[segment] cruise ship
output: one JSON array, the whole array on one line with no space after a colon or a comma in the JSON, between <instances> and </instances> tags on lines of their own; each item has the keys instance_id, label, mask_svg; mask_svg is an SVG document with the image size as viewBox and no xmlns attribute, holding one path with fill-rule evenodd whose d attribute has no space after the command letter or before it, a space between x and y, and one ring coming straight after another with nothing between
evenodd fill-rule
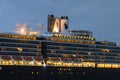
<instances>
[{"instance_id":1,"label":"cruise ship","mask_svg":"<svg viewBox=\"0 0 120 80\"><path fill-rule=\"evenodd\" d=\"M68 16L65 16L57 17L53 15L48 15L48 32L41 34L37 32L33 32L29 31L26 27L24 27L20 24L17 25L20 33L0 33L0 79L3 80L120 80L120 48L115 42L111 42L107 40L99 41L98 41L94 38L92 33L91 31L83 30L69 30L68 28L69 20Z\"/></svg>"}]
</instances>

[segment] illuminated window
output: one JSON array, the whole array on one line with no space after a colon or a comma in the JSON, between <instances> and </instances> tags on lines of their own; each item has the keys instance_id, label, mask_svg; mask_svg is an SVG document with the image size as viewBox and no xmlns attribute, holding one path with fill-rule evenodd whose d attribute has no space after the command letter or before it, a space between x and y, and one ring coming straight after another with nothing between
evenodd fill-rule
<instances>
[{"instance_id":1,"label":"illuminated window","mask_svg":"<svg viewBox=\"0 0 120 80\"><path fill-rule=\"evenodd\" d=\"M119 65L117 64L112 64L112 68L119 68Z\"/></svg>"},{"instance_id":2,"label":"illuminated window","mask_svg":"<svg viewBox=\"0 0 120 80\"><path fill-rule=\"evenodd\" d=\"M110 50L108 49L103 49L100 51L105 52L110 52Z\"/></svg>"},{"instance_id":3,"label":"illuminated window","mask_svg":"<svg viewBox=\"0 0 120 80\"><path fill-rule=\"evenodd\" d=\"M41 48L41 46L39 45L37 45L37 48Z\"/></svg>"},{"instance_id":4,"label":"illuminated window","mask_svg":"<svg viewBox=\"0 0 120 80\"><path fill-rule=\"evenodd\" d=\"M22 52L23 49L22 48L18 48L16 49L20 52Z\"/></svg>"},{"instance_id":5,"label":"illuminated window","mask_svg":"<svg viewBox=\"0 0 120 80\"><path fill-rule=\"evenodd\" d=\"M56 53L56 50L51 50L51 53Z\"/></svg>"},{"instance_id":6,"label":"illuminated window","mask_svg":"<svg viewBox=\"0 0 120 80\"><path fill-rule=\"evenodd\" d=\"M2 48L3 51L7 49L3 48Z\"/></svg>"}]
</instances>

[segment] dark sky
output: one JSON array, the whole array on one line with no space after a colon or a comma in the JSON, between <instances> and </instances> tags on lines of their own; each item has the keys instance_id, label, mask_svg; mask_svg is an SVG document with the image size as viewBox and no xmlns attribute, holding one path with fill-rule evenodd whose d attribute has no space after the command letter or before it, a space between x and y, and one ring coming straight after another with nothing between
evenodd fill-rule
<instances>
[{"instance_id":1,"label":"dark sky","mask_svg":"<svg viewBox=\"0 0 120 80\"><path fill-rule=\"evenodd\" d=\"M35 30L39 29L38 28L38 24L42 23L43 25L44 23L44 30L46 30L47 24L47 15L49 14L53 14L59 17L62 16L68 16L70 20L69 21L69 29L79 29L92 31L97 40L107 40L119 43L120 45L120 0L0 0L0 31L11 32L9 31L14 31L16 27L16 23L28 24L29 25Z\"/></svg>"}]
</instances>

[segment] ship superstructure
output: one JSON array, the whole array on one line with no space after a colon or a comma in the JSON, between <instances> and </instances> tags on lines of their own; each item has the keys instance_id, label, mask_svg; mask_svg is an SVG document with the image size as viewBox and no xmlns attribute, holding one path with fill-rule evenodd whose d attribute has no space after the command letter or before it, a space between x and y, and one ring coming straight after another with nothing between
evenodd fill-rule
<instances>
[{"instance_id":1,"label":"ship superstructure","mask_svg":"<svg viewBox=\"0 0 120 80\"><path fill-rule=\"evenodd\" d=\"M67 23L61 23L65 25L63 27L65 32L64 33L60 31L56 33L53 30L52 35L52 36L46 38L46 43L44 40L45 50L44 54L47 55L47 64L50 65L62 66L77 67L90 67L107 68L120 68L120 47L117 46L115 42L110 42L106 40L102 41L96 41L92 34L92 32L84 30L68 30L68 23L67 26L67 30L65 24ZM49 24L48 28L51 27L55 27L55 26L51 24L51 25ZM50 19L54 17L53 15L47 17L50 18ZM62 19L57 17L58 20L60 20ZM56 21L50 21L53 23ZM60 28L62 28L58 26L58 30ZM48 21L49 23L51 22L49 21Z\"/></svg>"},{"instance_id":2,"label":"ship superstructure","mask_svg":"<svg viewBox=\"0 0 120 80\"><path fill-rule=\"evenodd\" d=\"M83 35L78 35L78 33L74 35L73 34L75 33L71 33L71 35L53 34L51 37L47 37L45 42L44 43L45 48L44 55L46 55L47 61L47 65L57 66L61 66L78 67L90 67L107 68L120 68L120 48L119 46L118 48L114 42L102 41L95 41L95 38L94 38L88 35L90 34L91 36L91 32L89 33L85 31L81 31L83 32L79 33Z\"/></svg>"},{"instance_id":3,"label":"ship superstructure","mask_svg":"<svg viewBox=\"0 0 120 80\"><path fill-rule=\"evenodd\" d=\"M6 34L0 33L0 65L11 65L26 66L38 66L43 65L40 63L44 61L43 60L41 54L41 40L37 41L39 40L36 40L36 36L24 35L13 34L9 33L8 35L8 33Z\"/></svg>"},{"instance_id":4,"label":"ship superstructure","mask_svg":"<svg viewBox=\"0 0 120 80\"><path fill-rule=\"evenodd\" d=\"M68 18L67 16L63 16L60 18L53 15L48 15L48 32L43 34L37 35L40 33L36 32L29 32L29 30L26 32L24 31L28 29L25 27L21 27L21 25L16 25L20 28L20 32L22 32L22 34L14 33L0 33L0 79L11 80L16 80L16 78L19 78L19 80L24 80L28 79L33 80L55 80L56 78L59 80L88 80L92 79L103 80L119 80L120 68L120 47L115 44L117 43L113 42L110 42L106 40L102 41L97 41L93 36L91 31L81 30L68 30ZM111 76L111 78L107 77L105 76Z\"/></svg>"}]
</instances>

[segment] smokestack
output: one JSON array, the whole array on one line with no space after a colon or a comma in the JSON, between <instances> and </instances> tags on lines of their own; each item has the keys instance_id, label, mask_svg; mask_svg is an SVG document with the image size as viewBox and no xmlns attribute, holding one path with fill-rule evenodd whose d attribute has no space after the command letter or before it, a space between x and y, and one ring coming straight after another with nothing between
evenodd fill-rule
<instances>
[{"instance_id":1,"label":"smokestack","mask_svg":"<svg viewBox=\"0 0 120 80\"><path fill-rule=\"evenodd\" d=\"M55 19L54 16L55 15L48 15L48 32L52 32L52 28L54 24Z\"/></svg>"},{"instance_id":2,"label":"smokestack","mask_svg":"<svg viewBox=\"0 0 120 80\"><path fill-rule=\"evenodd\" d=\"M48 32L59 32L57 33L64 32L66 30L68 30L68 16L61 16L60 18L58 17L54 17L54 15L48 15Z\"/></svg>"}]
</instances>

